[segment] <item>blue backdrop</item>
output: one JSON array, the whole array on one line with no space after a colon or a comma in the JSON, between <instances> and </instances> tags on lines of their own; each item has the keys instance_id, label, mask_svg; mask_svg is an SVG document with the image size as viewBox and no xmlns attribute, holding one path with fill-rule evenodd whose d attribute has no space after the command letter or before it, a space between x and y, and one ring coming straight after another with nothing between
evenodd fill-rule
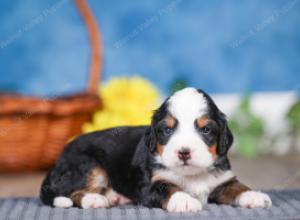
<instances>
[{"instance_id":1,"label":"blue backdrop","mask_svg":"<svg viewBox=\"0 0 300 220\"><path fill-rule=\"evenodd\" d=\"M300 73L300 0L239 1L239 0L226 1L208 0L204 1L192 0L154 0L148 1L134 0L130 1L118 0L89 0L90 4L103 33L104 55L104 79L119 75L141 75L151 80L164 92L168 93L172 83L180 78L190 85L199 87L213 93L228 92L299 90ZM56 95L83 90L86 84L89 60L89 49L86 31L75 7L71 0L27 0L26 4L20 0L0 1L0 90L20 92L31 95Z\"/></svg>"}]
</instances>

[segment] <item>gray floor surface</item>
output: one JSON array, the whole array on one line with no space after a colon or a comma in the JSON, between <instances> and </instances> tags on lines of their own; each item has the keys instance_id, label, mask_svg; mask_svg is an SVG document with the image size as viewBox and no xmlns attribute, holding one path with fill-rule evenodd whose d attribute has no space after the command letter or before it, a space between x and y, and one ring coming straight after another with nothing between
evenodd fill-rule
<instances>
[{"instance_id":1,"label":"gray floor surface","mask_svg":"<svg viewBox=\"0 0 300 220\"><path fill-rule=\"evenodd\" d=\"M77 220L105 220L122 220L149 219L153 220L166 219L195 219L199 220L234 219L238 220L243 219L251 220L258 219L290 220L295 219L300 219L300 190L276 190L266 192L272 197L273 205L271 208L265 209L260 208L252 209L233 207L225 205L220 205L210 204L203 207L205 209L195 214L171 214L159 209L150 209L143 207L126 206L107 209L93 209L85 210L77 208L71 208L67 209L59 208L53 208L42 205L37 198L16 198L0 199L0 220Z\"/></svg>"}]
</instances>

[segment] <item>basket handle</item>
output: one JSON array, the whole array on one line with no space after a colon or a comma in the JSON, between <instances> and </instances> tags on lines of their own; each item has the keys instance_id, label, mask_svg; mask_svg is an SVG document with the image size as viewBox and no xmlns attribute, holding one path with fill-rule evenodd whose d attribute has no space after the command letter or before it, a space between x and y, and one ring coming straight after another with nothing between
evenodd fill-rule
<instances>
[{"instance_id":1,"label":"basket handle","mask_svg":"<svg viewBox=\"0 0 300 220\"><path fill-rule=\"evenodd\" d=\"M100 42L100 32L98 31L98 27L96 21L93 16L91 11L86 1L87 0L75 0L76 5L79 10L80 13L86 26L89 36L90 45L91 49L91 57L89 75L89 80L88 85L87 92L91 94L97 94L97 89L99 82L100 84L102 65L102 50Z\"/></svg>"}]
</instances>

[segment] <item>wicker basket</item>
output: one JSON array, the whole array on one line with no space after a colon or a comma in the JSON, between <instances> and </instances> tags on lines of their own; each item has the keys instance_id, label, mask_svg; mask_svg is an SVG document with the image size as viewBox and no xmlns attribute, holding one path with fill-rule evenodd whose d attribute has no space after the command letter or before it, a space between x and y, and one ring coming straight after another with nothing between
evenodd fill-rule
<instances>
[{"instance_id":1,"label":"wicker basket","mask_svg":"<svg viewBox=\"0 0 300 220\"><path fill-rule=\"evenodd\" d=\"M97 89L100 77L101 65L101 52L99 35L96 22L93 18L88 6L84 0L75 0L76 4L83 18L88 30L91 46L91 57L89 85L86 92L66 97L58 97L50 99L46 99L20 96L21 95L3 94L0 95L0 172L27 171L39 170L48 168L53 165L59 155L62 151L65 144L68 139L81 133L81 128L84 122L90 119L93 112L101 106L100 100L97 94Z\"/></svg>"}]
</instances>

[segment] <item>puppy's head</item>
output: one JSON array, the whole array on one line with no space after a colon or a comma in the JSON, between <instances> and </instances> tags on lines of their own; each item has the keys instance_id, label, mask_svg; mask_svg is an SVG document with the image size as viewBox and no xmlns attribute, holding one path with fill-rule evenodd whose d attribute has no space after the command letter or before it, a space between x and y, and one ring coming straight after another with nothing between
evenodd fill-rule
<instances>
[{"instance_id":1,"label":"puppy's head","mask_svg":"<svg viewBox=\"0 0 300 220\"><path fill-rule=\"evenodd\" d=\"M149 134L147 135L146 142L151 151L154 155L156 162L173 171L187 175L194 175L202 172L210 167L216 162L218 158L226 157L227 152L233 141L233 137L228 127L225 116L217 107L211 98L203 91L192 88L186 88L177 92L167 99L160 107L153 116Z\"/></svg>"}]
</instances>

